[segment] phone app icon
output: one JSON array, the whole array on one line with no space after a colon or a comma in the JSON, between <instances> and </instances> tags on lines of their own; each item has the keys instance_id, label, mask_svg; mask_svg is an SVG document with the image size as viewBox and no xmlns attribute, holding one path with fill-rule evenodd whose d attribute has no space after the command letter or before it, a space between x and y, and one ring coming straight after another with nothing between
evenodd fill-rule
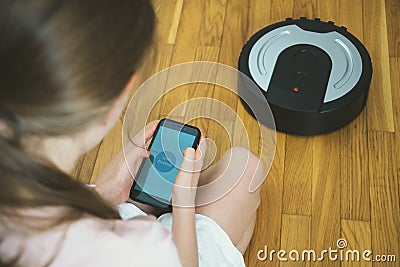
<instances>
[{"instance_id":1,"label":"phone app icon","mask_svg":"<svg viewBox=\"0 0 400 267\"><path fill-rule=\"evenodd\" d=\"M171 171L174 167L176 162L176 158L173 153L168 151L165 151L160 153L155 157L154 161L154 165L156 169L160 172L167 172Z\"/></svg>"}]
</instances>

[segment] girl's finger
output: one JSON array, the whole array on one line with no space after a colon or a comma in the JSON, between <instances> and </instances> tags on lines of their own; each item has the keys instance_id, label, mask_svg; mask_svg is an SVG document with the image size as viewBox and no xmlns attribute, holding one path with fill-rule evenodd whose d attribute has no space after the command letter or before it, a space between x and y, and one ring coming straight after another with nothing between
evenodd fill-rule
<instances>
[{"instance_id":1,"label":"girl's finger","mask_svg":"<svg viewBox=\"0 0 400 267\"><path fill-rule=\"evenodd\" d=\"M207 144L206 139L202 136L200 139L199 145L197 151L195 152L198 152L198 157L195 158L197 159L201 158L203 159L206 153L207 149Z\"/></svg>"},{"instance_id":2,"label":"girl's finger","mask_svg":"<svg viewBox=\"0 0 400 267\"><path fill-rule=\"evenodd\" d=\"M147 142L151 139L156 129L159 122L159 120L155 120L146 125L140 132L136 134L132 141L135 145L142 147L144 147Z\"/></svg>"},{"instance_id":3,"label":"girl's finger","mask_svg":"<svg viewBox=\"0 0 400 267\"><path fill-rule=\"evenodd\" d=\"M190 175L193 173L194 169L195 151L193 148L187 148L182 152L184 157L180 167L180 170L178 176L183 173L183 174L187 173L186 174Z\"/></svg>"},{"instance_id":4,"label":"girl's finger","mask_svg":"<svg viewBox=\"0 0 400 267\"><path fill-rule=\"evenodd\" d=\"M200 139L199 145L196 151L195 156L195 170L196 172L200 172L202 170L204 158L207 150L207 146L206 139L202 136Z\"/></svg>"},{"instance_id":5,"label":"girl's finger","mask_svg":"<svg viewBox=\"0 0 400 267\"><path fill-rule=\"evenodd\" d=\"M135 149L138 147L132 146L132 149L126 150L125 149L125 153L123 153L125 157L125 159L128 165L133 163L140 159L149 157L150 156L150 152L147 150L143 148Z\"/></svg>"},{"instance_id":6,"label":"girl's finger","mask_svg":"<svg viewBox=\"0 0 400 267\"><path fill-rule=\"evenodd\" d=\"M159 122L159 120L155 120L146 125L145 130L145 136L143 145L150 140L153 136Z\"/></svg>"}]
</instances>

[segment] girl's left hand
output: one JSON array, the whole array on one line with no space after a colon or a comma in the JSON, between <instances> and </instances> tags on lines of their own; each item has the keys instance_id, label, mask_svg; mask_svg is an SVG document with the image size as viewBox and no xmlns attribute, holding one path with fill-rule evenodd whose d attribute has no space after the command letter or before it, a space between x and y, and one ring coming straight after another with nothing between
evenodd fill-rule
<instances>
[{"instance_id":1,"label":"girl's left hand","mask_svg":"<svg viewBox=\"0 0 400 267\"><path fill-rule=\"evenodd\" d=\"M125 154L121 151L109 162L94 182L96 185L95 190L107 201L115 205L121 204L129 199L130 190L132 186L134 178L132 177L131 172L136 174L141 164L143 159L149 156L149 152L144 148L146 143L152 138L159 121L152 121L133 138L133 142L137 145L130 144L125 147ZM127 164L129 163L130 172L127 165Z\"/></svg>"}]
</instances>

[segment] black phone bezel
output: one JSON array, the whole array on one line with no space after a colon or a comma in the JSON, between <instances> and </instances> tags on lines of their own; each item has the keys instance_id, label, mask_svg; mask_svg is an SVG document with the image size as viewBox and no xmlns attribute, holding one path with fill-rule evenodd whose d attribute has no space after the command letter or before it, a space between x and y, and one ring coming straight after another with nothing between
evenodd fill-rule
<instances>
[{"instance_id":1,"label":"black phone bezel","mask_svg":"<svg viewBox=\"0 0 400 267\"><path fill-rule=\"evenodd\" d=\"M197 149L200 140L201 134L200 129L194 126L188 124L184 124L180 122L165 118L158 123L154 135L147 149L149 152L151 148L155 139L154 137L158 134L160 127L166 127L195 136L195 139L192 148ZM130 198L135 201L153 206L164 209L167 209L171 207L171 203L167 204L163 201L167 201L167 200L159 198L155 196L150 195L142 191L135 189L136 182L134 179L130 192ZM136 198L141 194L146 197L147 202ZM141 164L136 175L136 176L141 172L145 158Z\"/></svg>"}]
</instances>

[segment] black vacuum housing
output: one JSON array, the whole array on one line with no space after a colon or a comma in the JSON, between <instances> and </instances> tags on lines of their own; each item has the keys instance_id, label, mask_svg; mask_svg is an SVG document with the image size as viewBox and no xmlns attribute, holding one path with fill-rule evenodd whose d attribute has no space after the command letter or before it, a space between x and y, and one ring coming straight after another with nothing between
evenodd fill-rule
<instances>
[{"instance_id":1,"label":"black vacuum housing","mask_svg":"<svg viewBox=\"0 0 400 267\"><path fill-rule=\"evenodd\" d=\"M295 135L316 135L332 131L342 127L349 123L357 117L363 109L366 103L372 74L372 66L370 57L366 49L358 39L348 32L346 28L335 26L333 22L323 22L319 19L309 20L305 18L295 19L290 19L274 24L262 29L252 36L243 48L239 58L239 70L245 74L256 83L269 104L273 114L277 130ZM246 103L241 99L249 113L253 115L251 108L251 103ZM243 91L247 87L238 87Z\"/></svg>"}]
</instances>

